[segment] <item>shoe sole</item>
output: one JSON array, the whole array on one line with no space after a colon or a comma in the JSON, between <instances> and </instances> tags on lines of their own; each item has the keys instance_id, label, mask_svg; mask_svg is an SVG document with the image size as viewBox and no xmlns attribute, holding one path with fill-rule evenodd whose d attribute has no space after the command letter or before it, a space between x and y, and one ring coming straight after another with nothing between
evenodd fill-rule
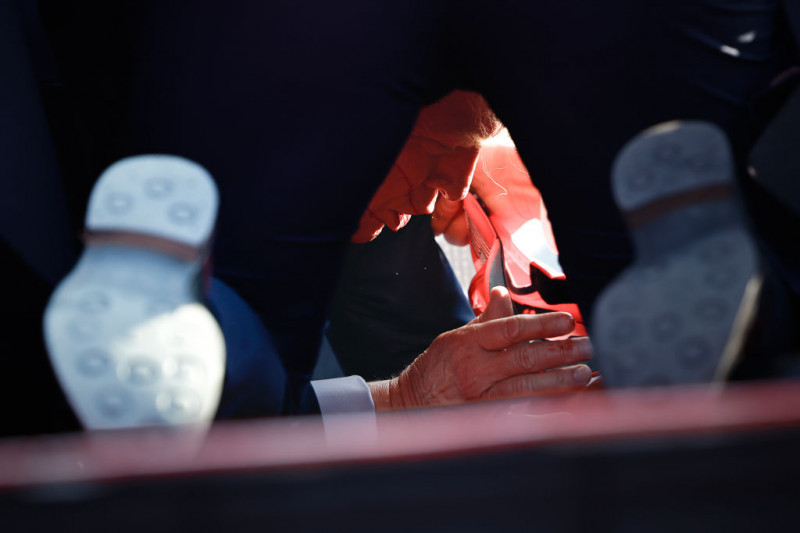
<instances>
[{"instance_id":1,"label":"shoe sole","mask_svg":"<svg viewBox=\"0 0 800 533\"><path fill-rule=\"evenodd\" d=\"M668 123L646 130L625 146L616 159L612 173L612 185L617 203L625 215L636 247L636 261L606 288L595 304L592 338L601 372L608 386L646 386L723 381L740 356L747 331L754 317L762 279L756 246L751 238L735 190L735 169L726 136L717 128L707 123L686 121Z\"/></svg>"},{"instance_id":2,"label":"shoe sole","mask_svg":"<svg viewBox=\"0 0 800 533\"><path fill-rule=\"evenodd\" d=\"M86 429L100 429L209 422L217 410L224 375L225 347L222 333L215 319L201 301L200 283L203 264L214 226L218 202L217 190L210 175L201 167L189 161L173 156L139 156L118 161L103 173L92 191L86 217L86 249L75 268L59 285L48 304L44 317L44 333L50 360L72 406Z\"/></svg>"}]
</instances>

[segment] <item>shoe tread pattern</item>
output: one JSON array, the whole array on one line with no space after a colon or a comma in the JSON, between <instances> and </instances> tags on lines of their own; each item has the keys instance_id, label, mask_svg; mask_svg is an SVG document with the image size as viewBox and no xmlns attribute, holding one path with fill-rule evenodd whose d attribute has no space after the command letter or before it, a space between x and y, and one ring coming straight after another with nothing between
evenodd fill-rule
<instances>
[{"instance_id":1,"label":"shoe tread pattern","mask_svg":"<svg viewBox=\"0 0 800 533\"><path fill-rule=\"evenodd\" d=\"M187 261L153 250L124 245L106 244L87 247L75 268L62 282L52 296L45 313L44 332L52 364L69 400L85 427L95 429L206 422L213 418L219 400L224 372L225 346L221 330L208 309L200 302L197 287L203 260ZM191 173L196 192L190 202L216 210L216 191L207 174L194 172L197 166L182 159L157 156L157 165L150 156L126 160L104 174L93 194L93 198L114 198L117 190L136 197L137 207L124 215L124 223L115 227L132 233L152 231L151 214L163 205L163 197L146 193L152 185L148 172L167 182L176 183ZM213 227L213 217L191 235L170 230L162 233L203 247ZM103 220L104 203L91 202L86 222ZM133 194L134 182L139 182L139 193ZM183 186L175 186L179 194Z\"/></svg>"},{"instance_id":2,"label":"shoe tread pattern","mask_svg":"<svg viewBox=\"0 0 800 533\"><path fill-rule=\"evenodd\" d=\"M123 232L154 236L195 247L201 247L209 238L214 226L218 204L218 195L213 181L205 169L190 161L178 157L162 155L147 155L124 159L112 165L102 174L94 188L88 206L86 221L86 229L93 232Z\"/></svg>"},{"instance_id":3,"label":"shoe tread pattern","mask_svg":"<svg viewBox=\"0 0 800 533\"><path fill-rule=\"evenodd\" d=\"M696 204L681 205L651 220L631 228L637 251L637 260L608 286L597 302L594 312L593 340L604 379L610 386L641 386L709 382L719 378L730 365L742 338L743 317L753 309L752 284L759 279L758 256L734 196ZM721 132L711 125L688 122L675 127L651 130L629 143L619 156L613 170L613 187L619 206L627 213L668 197L701 188L733 182L733 168L727 143Z\"/></svg>"}]
</instances>

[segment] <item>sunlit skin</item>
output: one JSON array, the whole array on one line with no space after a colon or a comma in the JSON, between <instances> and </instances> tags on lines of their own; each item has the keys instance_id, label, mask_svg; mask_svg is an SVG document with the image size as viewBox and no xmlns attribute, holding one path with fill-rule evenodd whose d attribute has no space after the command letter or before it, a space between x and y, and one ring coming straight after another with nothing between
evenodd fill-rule
<instances>
[{"instance_id":1,"label":"sunlit skin","mask_svg":"<svg viewBox=\"0 0 800 533\"><path fill-rule=\"evenodd\" d=\"M483 314L465 326L440 334L423 353L396 378L369 383L376 409L381 410L453 404L486 399L515 397L580 389L586 386L591 376L590 368L582 363L591 359L592 351L588 338L540 342L529 342L568 334L574 327L574 319L568 313L552 313L537 315L514 315L508 291L500 286L492 289L490 301ZM439 202L433 221L434 230L442 232L459 220L460 202L469 191L482 141L496 133L500 126L481 97L474 93L456 92L422 111L412 134L388 176L371 201L353 238L354 242L366 242L376 237L385 226L396 231L404 226L412 215L432 213Z\"/></svg>"},{"instance_id":2,"label":"sunlit skin","mask_svg":"<svg viewBox=\"0 0 800 533\"><path fill-rule=\"evenodd\" d=\"M492 290L490 302L482 315L466 325L439 335L423 353L395 379L369 383L376 409L381 410L455 404L472 401L527 396L538 394L578 390L586 387L591 378L591 369L582 363L592 358L592 347L587 337L541 342L529 342L566 335L575 327L571 314L558 312L534 315L514 315L508 291L502 287L496 287Z\"/></svg>"},{"instance_id":3,"label":"sunlit skin","mask_svg":"<svg viewBox=\"0 0 800 533\"><path fill-rule=\"evenodd\" d=\"M406 224L412 215L432 214L438 195L454 201L463 200L468 190L479 152L479 147L462 147L448 148L432 140L417 136L410 138L403 153L394 166L389 176L381 186L361 220L359 229L353 239L357 242L363 242L374 239L385 226L394 231L398 230Z\"/></svg>"},{"instance_id":4,"label":"sunlit skin","mask_svg":"<svg viewBox=\"0 0 800 533\"><path fill-rule=\"evenodd\" d=\"M530 176L506 131L502 130L505 138L493 139L483 144L471 182L470 190L479 197L486 208L493 216L502 218L506 214L510 215L509 220L516 220L518 225L512 226L510 222L504 225L510 234L518 228L519 221L536 219L542 222L545 234L549 237L548 243L553 251L557 252L546 210L539 193L531 185ZM468 241L468 229L462 201L452 201L441 196L437 199L432 223L435 234L443 234L447 241L456 245L466 245Z\"/></svg>"},{"instance_id":5,"label":"sunlit skin","mask_svg":"<svg viewBox=\"0 0 800 533\"><path fill-rule=\"evenodd\" d=\"M405 225L412 215L432 214L438 195L455 202L463 199L468 191L480 150L481 141L496 132L501 126L480 96L474 93L455 91L436 104L422 110L412 133L388 175L374 196L362 217L358 229L352 238L353 242L366 242L375 238L385 226L396 232Z\"/></svg>"}]
</instances>

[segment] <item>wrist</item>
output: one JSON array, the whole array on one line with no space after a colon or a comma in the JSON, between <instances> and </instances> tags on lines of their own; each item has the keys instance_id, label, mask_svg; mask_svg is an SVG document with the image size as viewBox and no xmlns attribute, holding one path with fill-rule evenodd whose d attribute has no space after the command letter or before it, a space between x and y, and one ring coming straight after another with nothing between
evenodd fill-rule
<instances>
[{"instance_id":1,"label":"wrist","mask_svg":"<svg viewBox=\"0 0 800 533\"><path fill-rule=\"evenodd\" d=\"M389 379L391 380L386 380L370 382L368 384L372 397L374 406L376 411L383 411L393 409L391 398L391 384L395 379Z\"/></svg>"},{"instance_id":2,"label":"wrist","mask_svg":"<svg viewBox=\"0 0 800 533\"><path fill-rule=\"evenodd\" d=\"M371 382L368 383L376 411L397 410L418 406L418 402L413 401L413 396L409 381L409 368L400 375L401 376L386 380Z\"/></svg>"},{"instance_id":3,"label":"wrist","mask_svg":"<svg viewBox=\"0 0 800 533\"><path fill-rule=\"evenodd\" d=\"M417 391L415 385L420 383L418 364L419 358L410 365L397 377L392 380L392 385L390 389L391 395L392 405L394 409L400 409L422 407L422 402L418 400L420 396Z\"/></svg>"}]
</instances>

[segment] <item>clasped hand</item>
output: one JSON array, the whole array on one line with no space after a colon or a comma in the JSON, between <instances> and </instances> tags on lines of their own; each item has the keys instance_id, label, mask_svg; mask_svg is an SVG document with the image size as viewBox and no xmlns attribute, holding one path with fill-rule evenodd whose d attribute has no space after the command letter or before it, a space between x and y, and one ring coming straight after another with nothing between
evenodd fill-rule
<instances>
[{"instance_id":1,"label":"clasped hand","mask_svg":"<svg viewBox=\"0 0 800 533\"><path fill-rule=\"evenodd\" d=\"M591 378L591 369L581 363L590 359L592 354L590 340L585 337L549 341L544 339L562 336L570 333L575 325L572 316L566 313L550 313L534 315L513 315L510 297L505 288L496 287L492 290L490 303L483 314L465 326L441 334L431 344L400 376L386 381L370 383L377 409L409 408L460 403L476 400L525 396L539 393L573 390L586 386Z\"/></svg>"}]
</instances>

